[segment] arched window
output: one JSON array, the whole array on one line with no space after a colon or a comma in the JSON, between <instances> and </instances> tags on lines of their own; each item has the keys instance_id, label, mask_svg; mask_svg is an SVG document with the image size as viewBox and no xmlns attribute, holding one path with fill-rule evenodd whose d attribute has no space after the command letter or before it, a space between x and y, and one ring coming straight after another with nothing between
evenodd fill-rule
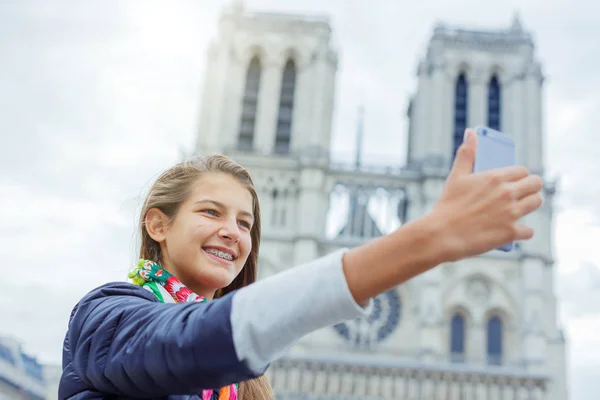
<instances>
[{"instance_id":1,"label":"arched window","mask_svg":"<svg viewBox=\"0 0 600 400\"><path fill-rule=\"evenodd\" d=\"M488 364L493 365L502 365L503 343L503 323L500 317L493 315L488 319L487 326L487 356Z\"/></svg>"},{"instance_id":2,"label":"arched window","mask_svg":"<svg viewBox=\"0 0 600 400\"><path fill-rule=\"evenodd\" d=\"M455 101L454 120L453 155L454 156L459 146L462 144L463 140L464 132L467 126L468 94L468 85L466 79L465 74L461 73L457 79L455 87Z\"/></svg>"},{"instance_id":3,"label":"arched window","mask_svg":"<svg viewBox=\"0 0 600 400\"><path fill-rule=\"evenodd\" d=\"M261 72L261 67L260 60L255 56L250 62L247 70L245 86L243 97L242 107L240 128L238 140L238 148L241 150L251 150L253 146L255 128L258 103Z\"/></svg>"},{"instance_id":4,"label":"arched window","mask_svg":"<svg viewBox=\"0 0 600 400\"><path fill-rule=\"evenodd\" d=\"M488 126L493 129L500 130L501 126L501 90L499 82L495 74L491 79L488 85Z\"/></svg>"},{"instance_id":5,"label":"arched window","mask_svg":"<svg viewBox=\"0 0 600 400\"><path fill-rule=\"evenodd\" d=\"M294 100L296 81L296 68L293 60L288 60L284 68L281 87L277 125L275 144L275 152L284 154L289 152L291 137Z\"/></svg>"},{"instance_id":6,"label":"arched window","mask_svg":"<svg viewBox=\"0 0 600 400\"><path fill-rule=\"evenodd\" d=\"M450 354L452 362L464 362L465 356L465 319L462 313L455 313L451 320L450 327Z\"/></svg>"}]
</instances>

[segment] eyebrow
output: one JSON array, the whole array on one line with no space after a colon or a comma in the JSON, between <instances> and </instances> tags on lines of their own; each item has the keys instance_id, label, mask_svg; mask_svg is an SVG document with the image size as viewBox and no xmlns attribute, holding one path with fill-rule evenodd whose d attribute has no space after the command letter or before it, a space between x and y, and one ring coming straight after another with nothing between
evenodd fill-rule
<instances>
[{"instance_id":1,"label":"eyebrow","mask_svg":"<svg viewBox=\"0 0 600 400\"><path fill-rule=\"evenodd\" d=\"M222 203L217 201L205 199L206 200L200 200L194 203L195 204L199 204L210 203L220 208L228 208ZM247 211L241 211L240 213L245 216L249 218L254 222L254 218L252 213Z\"/></svg>"}]
</instances>

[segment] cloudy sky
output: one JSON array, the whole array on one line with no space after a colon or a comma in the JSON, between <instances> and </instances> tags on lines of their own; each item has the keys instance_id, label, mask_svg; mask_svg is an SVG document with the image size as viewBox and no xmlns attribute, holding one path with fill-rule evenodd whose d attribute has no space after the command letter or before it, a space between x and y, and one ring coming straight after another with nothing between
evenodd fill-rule
<instances>
[{"instance_id":1,"label":"cloudy sky","mask_svg":"<svg viewBox=\"0 0 600 400\"><path fill-rule=\"evenodd\" d=\"M142 0L53 1L5 0L0 2L0 114L2 145L0 151L0 250L1 257L0 333L20 338L26 350L46 362L59 363L62 340L71 308L86 291L109 280L122 280L134 259L134 227L141 194L156 174L178 160L182 151L189 151L195 142L206 45L215 34L217 18L225 0L188 0L164 1ZM247 5L253 9L330 14L341 58L334 126L334 152L351 154L358 95L364 90L367 109L365 159L401 160L405 154L406 100L415 87L414 69L436 21L482 28L507 27L517 9L525 26L533 32L548 80L545 95L546 127L546 160L550 174L561 178L556 220L557 292L561 302L561 317L569 342L569 377L572 400L596 399L600 387L600 273L596 242L600 236L600 187L593 179L600 175L600 143L596 129L600 124L600 80L597 75L600 3L584 0L545 0L486 2L475 0L426 0L408 3L389 0L247 0Z\"/></svg>"}]
</instances>

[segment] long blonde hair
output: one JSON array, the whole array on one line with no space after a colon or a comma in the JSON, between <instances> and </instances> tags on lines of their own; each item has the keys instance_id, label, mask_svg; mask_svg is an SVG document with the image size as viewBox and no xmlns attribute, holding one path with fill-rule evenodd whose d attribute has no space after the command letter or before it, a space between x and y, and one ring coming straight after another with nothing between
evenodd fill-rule
<instances>
[{"instance_id":1,"label":"long blonde hair","mask_svg":"<svg viewBox=\"0 0 600 400\"><path fill-rule=\"evenodd\" d=\"M182 204L189 196L195 183L206 173L218 173L230 175L246 187L251 194L253 201L253 210L254 222L250 232L252 247L246 263L238 276L227 287L219 289L215 294L215 298L221 297L228 293L248 285L256 281L258 257L261 233L259 201L254 184L248 171L230 158L220 155L213 155L202 158L197 158L177 164L161 174L151 187L141 210L139 226L141 241L139 257L160 263L162 258L160 244L151 238L145 226L145 218L149 210L156 208L160 210L171 220L175 218ZM239 388L240 400L273 400L273 393L268 380L264 375L255 379L241 383Z\"/></svg>"}]
</instances>

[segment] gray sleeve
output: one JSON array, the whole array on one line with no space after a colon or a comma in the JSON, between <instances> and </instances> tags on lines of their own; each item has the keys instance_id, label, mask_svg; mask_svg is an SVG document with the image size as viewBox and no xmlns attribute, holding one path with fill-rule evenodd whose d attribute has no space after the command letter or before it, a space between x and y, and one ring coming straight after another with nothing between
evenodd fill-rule
<instances>
[{"instance_id":1,"label":"gray sleeve","mask_svg":"<svg viewBox=\"0 0 600 400\"><path fill-rule=\"evenodd\" d=\"M342 255L347 250L343 249L316 260L290 269L255 283L238 291L234 296L232 301L231 320L233 339L238 359L246 362L250 369L257 372L263 371L271 362L283 355L286 350L303 336L316 330L365 315L370 311L372 302L363 307L357 304L350 293L342 267Z\"/></svg>"}]
</instances>

